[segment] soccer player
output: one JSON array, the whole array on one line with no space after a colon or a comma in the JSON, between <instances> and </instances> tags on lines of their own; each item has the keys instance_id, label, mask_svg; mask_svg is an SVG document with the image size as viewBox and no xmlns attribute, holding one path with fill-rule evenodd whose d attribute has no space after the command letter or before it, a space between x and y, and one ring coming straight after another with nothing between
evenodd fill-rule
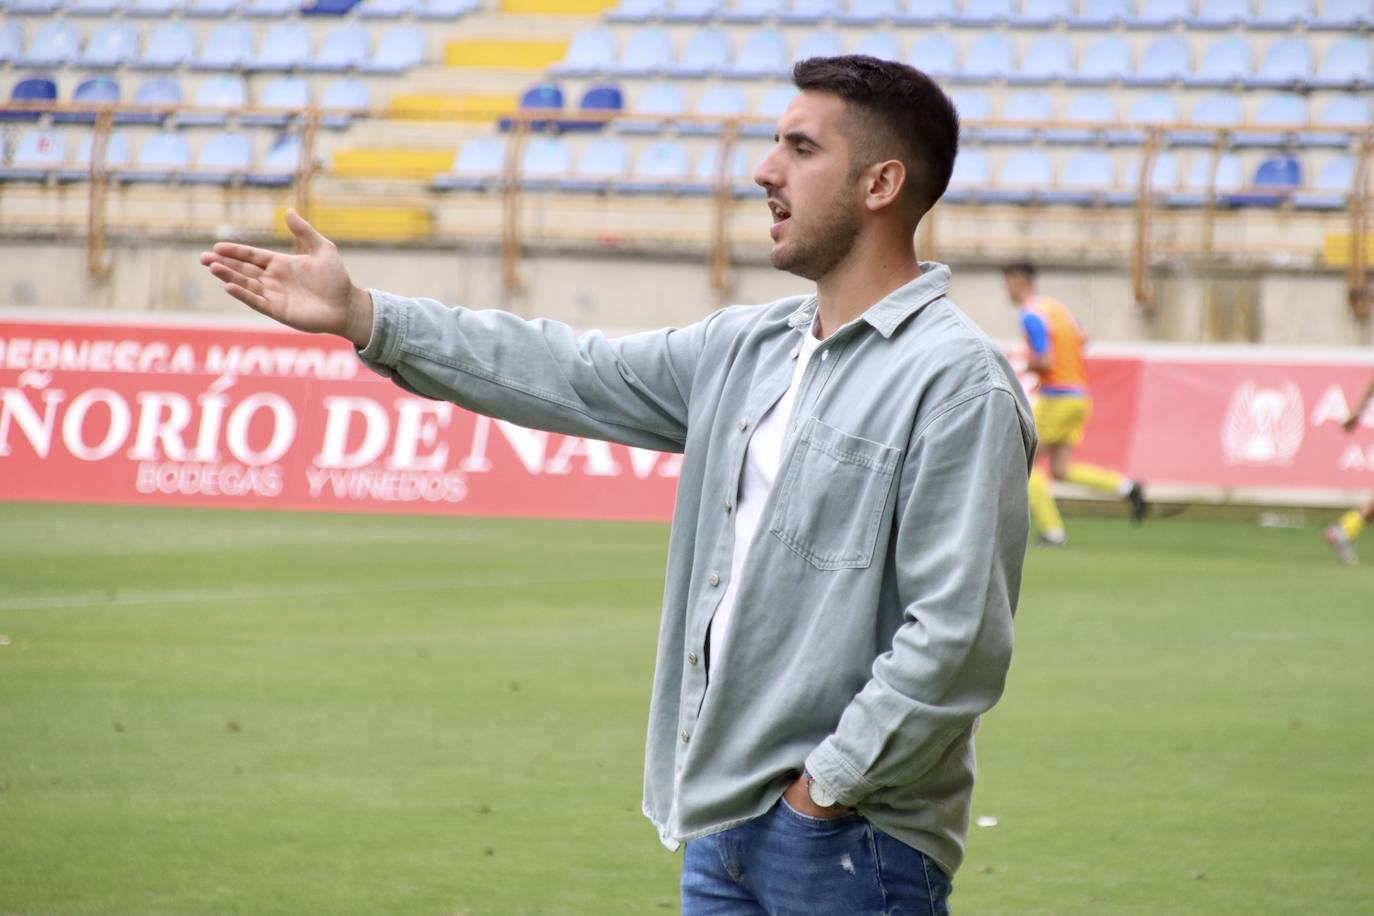
<instances>
[{"instance_id":1,"label":"soccer player","mask_svg":"<svg viewBox=\"0 0 1374 916\"><path fill-rule=\"evenodd\" d=\"M815 293L718 311L695 324L615 340L497 311L473 311L354 286L335 246L293 213L287 222L306 252L295 257L223 242L201 258L231 296L294 328L345 336L364 362L408 390L527 426L684 453L674 515L647 738L643 810L670 849L684 844L683 914L942 914L966 841L974 774L973 731L1004 689L1028 528L1025 485L1036 442L1029 406L1005 357L948 298L949 268L916 261L913 232L949 182L957 146L958 114L936 83L907 65L855 56L803 60L793 71L800 92L778 121L775 145L754 176L767 193L773 266L815 282Z\"/></svg>"},{"instance_id":2,"label":"soccer player","mask_svg":"<svg viewBox=\"0 0 1374 916\"><path fill-rule=\"evenodd\" d=\"M1356 540L1374 518L1374 498L1370 498L1361 508L1348 510L1334 525L1328 527L1325 532L1325 540L1335 551L1341 562L1347 565L1355 565L1358 561L1353 545ZM1374 396L1374 378L1372 378L1359 402L1358 406L1344 424L1346 432L1353 432L1359 425Z\"/></svg>"},{"instance_id":3,"label":"soccer player","mask_svg":"<svg viewBox=\"0 0 1374 916\"><path fill-rule=\"evenodd\" d=\"M1052 478L1124 498L1129 503L1131 519L1138 524L1144 521L1148 509L1142 485L1119 473L1073 460L1073 450L1081 443L1091 407L1084 356L1085 333L1064 303L1036 291L1037 268L1025 261L1008 264L1003 271L1009 298L1020 309L1022 325L1028 347L1028 368L1039 377L1038 398L1033 409L1041 450L1048 453L1048 464ZM1043 469L1034 469L1029 480L1030 512L1038 531L1038 545L1056 547L1067 545L1066 530Z\"/></svg>"}]
</instances>

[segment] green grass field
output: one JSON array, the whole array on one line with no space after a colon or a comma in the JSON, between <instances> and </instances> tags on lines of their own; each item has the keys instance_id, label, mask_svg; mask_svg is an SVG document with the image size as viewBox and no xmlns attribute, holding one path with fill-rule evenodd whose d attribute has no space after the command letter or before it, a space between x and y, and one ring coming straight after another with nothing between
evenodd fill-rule
<instances>
[{"instance_id":1,"label":"green grass field","mask_svg":"<svg viewBox=\"0 0 1374 916\"><path fill-rule=\"evenodd\" d=\"M667 530L663 526L0 505L0 672L0 914L483 914L650 914L676 911L678 857L665 852L639 811L641 754ZM954 913L972 914L1357 914L1374 910L1374 568L1338 568L1316 530L1280 530L1183 518L1135 529L1112 519L1071 519L1072 549L1030 555L1018 623L1018 648L1005 700L983 723L975 814L996 816L998 826L972 829L968 861L955 880Z\"/></svg>"}]
</instances>

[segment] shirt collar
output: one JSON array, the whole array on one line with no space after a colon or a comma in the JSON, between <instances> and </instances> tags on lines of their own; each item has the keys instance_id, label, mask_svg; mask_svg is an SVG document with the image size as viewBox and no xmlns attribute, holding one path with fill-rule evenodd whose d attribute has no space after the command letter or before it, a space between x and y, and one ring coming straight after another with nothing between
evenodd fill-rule
<instances>
[{"instance_id":1,"label":"shirt collar","mask_svg":"<svg viewBox=\"0 0 1374 916\"><path fill-rule=\"evenodd\" d=\"M950 282L950 269L945 265L935 262L920 262L922 273L911 281L895 290L865 311L861 317L886 338L890 338L901 324L926 305L948 294ZM807 298L789 317L788 323L791 328L803 330L810 327L815 318L818 302L814 295Z\"/></svg>"}]
</instances>

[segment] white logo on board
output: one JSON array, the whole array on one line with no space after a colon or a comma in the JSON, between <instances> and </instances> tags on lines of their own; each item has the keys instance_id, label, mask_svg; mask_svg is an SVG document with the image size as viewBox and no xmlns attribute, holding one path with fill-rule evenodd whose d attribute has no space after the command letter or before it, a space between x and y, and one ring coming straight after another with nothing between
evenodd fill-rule
<instances>
[{"instance_id":1,"label":"white logo on board","mask_svg":"<svg viewBox=\"0 0 1374 916\"><path fill-rule=\"evenodd\" d=\"M1301 392L1294 383L1286 383L1280 388L1262 388L1252 382L1246 382L1233 395L1222 429L1222 442L1228 462L1235 464L1287 465L1301 446L1305 431L1304 407Z\"/></svg>"}]
</instances>

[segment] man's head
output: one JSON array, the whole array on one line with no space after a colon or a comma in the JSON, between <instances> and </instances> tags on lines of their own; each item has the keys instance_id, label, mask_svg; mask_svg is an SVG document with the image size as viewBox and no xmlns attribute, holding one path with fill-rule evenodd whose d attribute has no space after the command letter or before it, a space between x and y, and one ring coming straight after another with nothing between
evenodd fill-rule
<instances>
[{"instance_id":1,"label":"man's head","mask_svg":"<svg viewBox=\"0 0 1374 916\"><path fill-rule=\"evenodd\" d=\"M913 67L863 56L804 59L794 67L793 80L801 91L779 120L776 147L759 166L754 180L767 190L774 217L772 266L817 280L846 259L860 233L871 229L903 235L908 243L918 222L947 188L957 150L958 116L951 102L935 82Z\"/></svg>"},{"instance_id":2,"label":"man's head","mask_svg":"<svg viewBox=\"0 0 1374 916\"><path fill-rule=\"evenodd\" d=\"M1037 272L1035 265L1027 261L1017 261L1006 265L1003 269L1004 278L1009 297L1013 303L1019 307L1034 294Z\"/></svg>"}]
</instances>

